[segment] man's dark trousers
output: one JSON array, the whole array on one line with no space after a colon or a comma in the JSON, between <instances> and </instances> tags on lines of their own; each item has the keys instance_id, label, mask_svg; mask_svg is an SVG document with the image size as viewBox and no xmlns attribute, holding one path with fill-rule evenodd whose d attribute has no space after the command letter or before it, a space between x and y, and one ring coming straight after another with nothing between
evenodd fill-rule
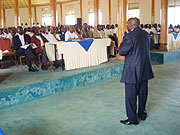
<instances>
[{"instance_id":1,"label":"man's dark trousers","mask_svg":"<svg viewBox=\"0 0 180 135\"><path fill-rule=\"evenodd\" d=\"M137 96L138 98L138 116L141 120L145 120L147 115L145 111L146 104L148 93L148 80L145 80L139 83L125 83L125 97L126 111L129 123L130 122L135 123L139 122L137 120L137 112L136 114L137 106Z\"/></svg>"}]
</instances>

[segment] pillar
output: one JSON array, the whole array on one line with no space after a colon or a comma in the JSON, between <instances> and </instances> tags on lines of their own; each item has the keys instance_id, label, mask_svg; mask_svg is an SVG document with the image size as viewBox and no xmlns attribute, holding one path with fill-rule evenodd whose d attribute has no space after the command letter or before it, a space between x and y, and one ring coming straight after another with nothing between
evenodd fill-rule
<instances>
[{"instance_id":1,"label":"pillar","mask_svg":"<svg viewBox=\"0 0 180 135\"><path fill-rule=\"evenodd\" d=\"M159 47L160 51L167 51L167 19L168 5L168 0L161 0L161 28L160 43L160 49Z\"/></svg>"},{"instance_id":2,"label":"pillar","mask_svg":"<svg viewBox=\"0 0 180 135\"><path fill-rule=\"evenodd\" d=\"M32 27L32 19L33 21L32 16L31 3L31 0L28 0L28 7L29 19L29 26Z\"/></svg>"},{"instance_id":3,"label":"pillar","mask_svg":"<svg viewBox=\"0 0 180 135\"><path fill-rule=\"evenodd\" d=\"M5 11L5 7L3 7L3 27L6 27L6 20Z\"/></svg>"},{"instance_id":4,"label":"pillar","mask_svg":"<svg viewBox=\"0 0 180 135\"><path fill-rule=\"evenodd\" d=\"M151 20L151 24L154 24L155 22L155 0L152 0L152 9Z\"/></svg>"},{"instance_id":5,"label":"pillar","mask_svg":"<svg viewBox=\"0 0 180 135\"><path fill-rule=\"evenodd\" d=\"M126 30L127 22L126 18L126 14L127 10L126 12L127 8L127 0L118 0L118 46L119 46L123 39L124 34Z\"/></svg>"},{"instance_id":6,"label":"pillar","mask_svg":"<svg viewBox=\"0 0 180 135\"><path fill-rule=\"evenodd\" d=\"M109 24L111 24L111 0L109 0Z\"/></svg>"},{"instance_id":7,"label":"pillar","mask_svg":"<svg viewBox=\"0 0 180 135\"><path fill-rule=\"evenodd\" d=\"M14 0L14 21L15 27L18 27L19 25L19 13L18 0Z\"/></svg>"},{"instance_id":8,"label":"pillar","mask_svg":"<svg viewBox=\"0 0 180 135\"><path fill-rule=\"evenodd\" d=\"M1 10L1 0L0 1L0 28L2 28L2 16L1 13L2 15Z\"/></svg>"},{"instance_id":9,"label":"pillar","mask_svg":"<svg viewBox=\"0 0 180 135\"><path fill-rule=\"evenodd\" d=\"M81 23L83 23L83 19L82 12L82 0L80 0L80 11Z\"/></svg>"},{"instance_id":10,"label":"pillar","mask_svg":"<svg viewBox=\"0 0 180 135\"><path fill-rule=\"evenodd\" d=\"M36 26L37 24L37 17L36 6L34 6L34 15L35 19L34 22Z\"/></svg>"},{"instance_id":11,"label":"pillar","mask_svg":"<svg viewBox=\"0 0 180 135\"><path fill-rule=\"evenodd\" d=\"M97 29L97 26L99 22L99 0L94 0L94 22L95 20L94 24L94 28Z\"/></svg>"},{"instance_id":12,"label":"pillar","mask_svg":"<svg viewBox=\"0 0 180 135\"><path fill-rule=\"evenodd\" d=\"M63 20L62 7L62 3L60 3L60 23L63 24Z\"/></svg>"},{"instance_id":13,"label":"pillar","mask_svg":"<svg viewBox=\"0 0 180 135\"><path fill-rule=\"evenodd\" d=\"M56 0L50 0L50 6L51 20L51 24L52 26L56 26L56 14L57 10L56 5Z\"/></svg>"}]
</instances>

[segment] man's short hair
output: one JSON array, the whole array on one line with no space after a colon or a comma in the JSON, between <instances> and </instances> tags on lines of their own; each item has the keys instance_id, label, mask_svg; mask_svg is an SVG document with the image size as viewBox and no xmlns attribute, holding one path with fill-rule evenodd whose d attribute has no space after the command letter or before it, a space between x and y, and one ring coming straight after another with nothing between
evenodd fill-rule
<instances>
[{"instance_id":1,"label":"man's short hair","mask_svg":"<svg viewBox=\"0 0 180 135\"><path fill-rule=\"evenodd\" d=\"M128 20L131 24L131 25L135 26L139 26L140 24L140 20L138 18L134 17L135 18L129 18Z\"/></svg>"}]
</instances>

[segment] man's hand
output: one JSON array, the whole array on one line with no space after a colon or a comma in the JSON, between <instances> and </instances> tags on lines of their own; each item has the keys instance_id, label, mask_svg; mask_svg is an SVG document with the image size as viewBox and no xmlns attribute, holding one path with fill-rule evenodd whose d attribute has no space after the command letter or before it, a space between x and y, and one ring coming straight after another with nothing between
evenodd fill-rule
<instances>
[{"instance_id":1,"label":"man's hand","mask_svg":"<svg viewBox=\"0 0 180 135\"><path fill-rule=\"evenodd\" d=\"M125 57L124 56L120 56L119 53L116 55L116 60L121 60L121 61L125 60Z\"/></svg>"}]
</instances>

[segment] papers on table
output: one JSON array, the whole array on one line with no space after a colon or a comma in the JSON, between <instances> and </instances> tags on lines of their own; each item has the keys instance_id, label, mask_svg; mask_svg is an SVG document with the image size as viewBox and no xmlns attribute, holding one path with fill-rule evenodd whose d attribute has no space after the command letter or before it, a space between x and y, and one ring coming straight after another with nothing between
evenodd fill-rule
<instances>
[{"instance_id":1,"label":"papers on table","mask_svg":"<svg viewBox=\"0 0 180 135\"><path fill-rule=\"evenodd\" d=\"M34 43L33 44L29 44L21 46L22 49L26 49L30 46L33 48L31 49L36 49L37 47Z\"/></svg>"}]
</instances>

